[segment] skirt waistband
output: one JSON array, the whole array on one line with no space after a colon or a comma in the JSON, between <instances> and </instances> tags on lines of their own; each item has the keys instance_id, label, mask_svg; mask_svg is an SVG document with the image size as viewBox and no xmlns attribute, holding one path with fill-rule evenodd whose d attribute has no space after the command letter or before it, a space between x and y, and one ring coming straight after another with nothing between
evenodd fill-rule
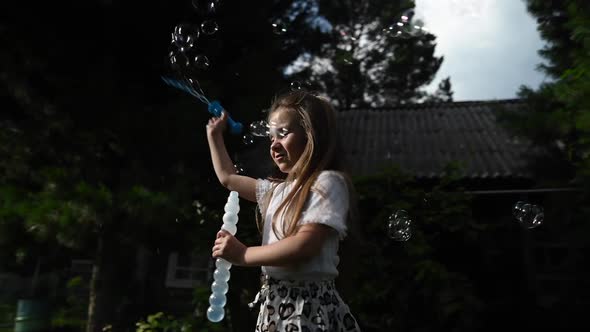
<instances>
[{"instance_id":1,"label":"skirt waistband","mask_svg":"<svg viewBox=\"0 0 590 332\"><path fill-rule=\"evenodd\" d=\"M260 291L256 293L254 300L247 305L251 308L253 308L258 304L268 297L270 289L275 287L275 286L279 285L291 288L312 288L318 289L323 286L327 287L329 289L335 289L334 279L322 279L300 280L294 280L276 279L267 275L261 275L261 287Z\"/></svg>"},{"instance_id":2,"label":"skirt waistband","mask_svg":"<svg viewBox=\"0 0 590 332\"><path fill-rule=\"evenodd\" d=\"M279 279L265 275L261 275L260 280L262 286L267 285L285 284L285 285L293 287L303 287L307 286L311 284L332 284L336 281L333 279L322 278L302 279Z\"/></svg>"}]
</instances>

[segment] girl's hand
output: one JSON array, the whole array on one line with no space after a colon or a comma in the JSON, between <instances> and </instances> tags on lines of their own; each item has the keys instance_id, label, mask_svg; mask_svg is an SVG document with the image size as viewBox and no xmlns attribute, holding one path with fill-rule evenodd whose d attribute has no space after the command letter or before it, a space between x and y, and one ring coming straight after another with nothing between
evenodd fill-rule
<instances>
[{"instance_id":1,"label":"girl's hand","mask_svg":"<svg viewBox=\"0 0 590 332\"><path fill-rule=\"evenodd\" d=\"M206 126L207 131L207 135L211 137L220 136L225 130L227 126L227 122L228 116L227 114L224 110L219 118L215 117L210 118L207 125Z\"/></svg>"},{"instance_id":2,"label":"girl's hand","mask_svg":"<svg viewBox=\"0 0 590 332\"><path fill-rule=\"evenodd\" d=\"M215 258L223 258L231 263L235 265L244 265L244 258L247 247L236 238L228 232L224 230L220 230L217 235L214 245L212 249L212 256Z\"/></svg>"}]
</instances>

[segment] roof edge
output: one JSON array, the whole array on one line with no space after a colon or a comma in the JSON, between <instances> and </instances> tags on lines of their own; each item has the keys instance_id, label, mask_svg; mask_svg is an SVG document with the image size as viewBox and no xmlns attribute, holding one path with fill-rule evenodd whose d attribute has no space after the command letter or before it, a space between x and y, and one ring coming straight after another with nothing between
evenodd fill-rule
<instances>
[{"instance_id":1,"label":"roof edge","mask_svg":"<svg viewBox=\"0 0 590 332\"><path fill-rule=\"evenodd\" d=\"M338 110L339 112L358 111L383 111L407 109L441 108L449 108L471 106L479 106L505 104L525 104L527 99L517 98L512 98L510 99L475 100L444 102L431 102L421 103L401 104L388 106L374 107L358 107Z\"/></svg>"}]
</instances>

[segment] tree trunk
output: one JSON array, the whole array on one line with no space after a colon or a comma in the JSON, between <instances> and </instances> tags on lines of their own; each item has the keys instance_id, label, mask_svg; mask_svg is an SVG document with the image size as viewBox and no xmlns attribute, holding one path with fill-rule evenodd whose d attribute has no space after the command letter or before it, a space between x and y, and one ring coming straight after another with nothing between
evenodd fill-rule
<instances>
[{"instance_id":1,"label":"tree trunk","mask_svg":"<svg viewBox=\"0 0 590 332\"><path fill-rule=\"evenodd\" d=\"M93 264L92 273L90 283L88 313L88 317L87 321L86 332L97 332L101 331L102 319L102 307L103 291L102 278L103 270L102 272L103 264L103 243L104 241L102 234L98 236L95 260Z\"/></svg>"},{"instance_id":2,"label":"tree trunk","mask_svg":"<svg viewBox=\"0 0 590 332\"><path fill-rule=\"evenodd\" d=\"M30 297L34 297L38 295L39 279L41 262L41 258L38 257L37 260L34 273L31 282L30 294L29 295Z\"/></svg>"}]
</instances>

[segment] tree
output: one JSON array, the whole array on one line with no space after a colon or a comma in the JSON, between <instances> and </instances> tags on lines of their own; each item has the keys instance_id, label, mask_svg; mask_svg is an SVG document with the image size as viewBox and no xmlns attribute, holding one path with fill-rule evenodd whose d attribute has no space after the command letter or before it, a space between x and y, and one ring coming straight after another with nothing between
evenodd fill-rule
<instances>
[{"instance_id":1,"label":"tree","mask_svg":"<svg viewBox=\"0 0 590 332\"><path fill-rule=\"evenodd\" d=\"M589 8L584 1L544 1L528 0L527 9L537 18L539 34L547 41L546 46L538 53L548 61L538 67L554 80L542 84L537 90L523 86L518 95L528 101L530 111L519 116L513 116L512 127L523 136L528 137L535 143L550 152L553 158L560 161L560 171L548 170L541 175L554 179L556 174L560 179L581 181L581 177L586 177L588 166L590 127L588 101L588 75L590 64L588 60L589 48L588 44Z\"/></svg>"},{"instance_id":2,"label":"tree","mask_svg":"<svg viewBox=\"0 0 590 332\"><path fill-rule=\"evenodd\" d=\"M93 258L93 271L90 286L87 331L98 331L111 319L115 306L107 302L106 295L115 293L113 279L118 278L119 286L124 284L120 263L132 255L121 254L140 245L153 249L159 245L164 249L185 244L192 227L189 223L177 225L174 218L187 219L191 199L200 186L199 174L182 174L196 145L175 143L189 142L192 132L190 126L177 126L175 132L169 129L173 126L193 123L194 117L187 118L187 109L172 113L166 106L157 108L159 95L153 92L161 88L155 59L161 59L157 45L148 47L147 40L169 32L161 25L156 25L163 30L152 34L144 26L128 27L128 14L120 4L110 4L99 1L79 4L40 5L33 10L14 4L10 10L14 15L3 24L0 39L7 46L0 54L0 87L3 113L0 122L0 134L2 138L0 185L3 203L0 224L5 227L15 224L48 245L70 248ZM119 38L126 33L136 36L134 42L141 43L145 57L136 57L137 46ZM65 14L69 10L82 13L93 13L92 17ZM23 24L18 14L26 15L32 24ZM155 6L152 13L159 10L164 15L163 9Z\"/></svg>"},{"instance_id":3,"label":"tree","mask_svg":"<svg viewBox=\"0 0 590 332\"><path fill-rule=\"evenodd\" d=\"M71 248L94 259L87 327L88 332L98 331L113 318L117 300L111 296L127 284L120 275L126 276L136 247L143 246L154 252L159 247L164 251L208 244L218 228L218 218L206 218L207 232L199 224L191 203L196 199L212 210L221 210L227 192L212 180L213 172L204 155L208 155L203 127L209 115L204 104L163 84L159 76L167 74L170 33L178 22L187 20L198 25L207 18L195 12L190 1L176 4L177 8L163 1L149 6L135 1L119 2L87 1L83 3L40 4L34 9L14 3L5 11L14 14L1 25L0 39L7 47L0 52L0 101L3 112L0 116L0 227L14 235L21 232L51 246ZM276 86L284 82L280 69L295 56L284 53L273 33L269 18L282 10L285 2L269 2L260 7L240 2L221 9L215 18L221 28L218 34L200 38L197 51L207 55L211 61L210 71L196 73L199 82L211 99L219 99L235 118L245 124L250 119L260 117L259 110L268 104ZM6 242L6 248L15 246Z\"/></svg>"},{"instance_id":4,"label":"tree","mask_svg":"<svg viewBox=\"0 0 590 332\"><path fill-rule=\"evenodd\" d=\"M453 102L453 94L451 86L450 77L448 77L440 82L436 91L425 99L426 102Z\"/></svg>"},{"instance_id":5,"label":"tree","mask_svg":"<svg viewBox=\"0 0 590 332\"><path fill-rule=\"evenodd\" d=\"M435 36L424 28L424 23L414 17L414 3L410 1L363 1L359 2L343 1L304 1L292 11L305 9L316 17L309 24L315 29L316 35L306 36L307 48L298 60L288 70L294 79L308 80L310 85L322 91L335 102L339 108L345 109L353 107L379 106L422 101L427 94L419 88L431 82L443 61L443 57L434 57Z\"/></svg>"},{"instance_id":6,"label":"tree","mask_svg":"<svg viewBox=\"0 0 590 332\"><path fill-rule=\"evenodd\" d=\"M537 172L536 179L540 185L576 187L576 193L570 201L560 203L560 218L564 214L571 216L555 223L551 238L572 245L583 259L587 259L590 230L587 221L590 215L590 111L590 8L587 1L573 0L555 1L527 0L527 8L532 15L537 18L539 32L547 44L538 53L547 61L538 67L553 80L544 83L537 89L523 86L518 95L525 99L528 105L527 112L507 118L506 123L520 135L529 139L538 147L547 152L542 156L544 160L531 160L531 164ZM586 265L568 270L570 290L566 291L544 316L552 317L551 322L555 320L555 326L578 325L582 323L578 318L582 314L573 303L587 302L590 296L582 285L590 274Z\"/></svg>"},{"instance_id":7,"label":"tree","mask_svg":"<svg viewBox=\"0 0 590 332\"><path fill-rule=\"evenodd\" d=\"M131 259L126 253L139 245L151 249L185 247L208 242L211 232L196 233L195 221L192 200L198 200L213 210L220 209L227 193L215 183L210 165L202 156L208 155L203 127L209 115L204 105L193 98L164 85L160 76L168 73L170 33L179 22L186 21L199 25L207 19L215 19L220 29L216 34L200 36L194 51L208 56L210 69L191 71L209 98L220 100L236 120L245 123L261 117L260 109L267 107L272 96L289 82L282 70L305 52L332 60L342 72L332 72L325 82L341 107L418 100L424 94L416 90L431 79L442 60L432 58L434 36L426 34L398 40L385 38L383 28L392 25L390 18L412 7L382 2L382 7L364 2L358 13L351 2L342 7L335 3L276 1L254 5L245 1L222 5L214 15L195 12L190 1L158 2L148 5L138 1L111 2L101 1L42 3L32 9L21 3L6 3L3 12L12 13L0 26L0 41L5 46L0 53L0 178L0 225L3 231L18 232L51 246L71 249L95 258L87 332L98 331L111 317L114 306L105 295L115 293L115 279L126 272L123 261ZM373 48L336 37L340 31L351 31L376 42ZM280 17L289 21L287 33L273 33L272 24ZM346 65L345 41L355 48L353 66ZM323 18L334 28L325 31L309 22ZM238 150L240 137L230 137L230 150ZM379 57L379 52L401 52L393 58ZM357 81L347 70L356 75L363 75L359 87L351 85ZM380 67L374 82L365 75ZM344 21L337 12L347 8L349 15ZM338 46L332 51L326 42ZM323 8L320 15L313 8Z\"/></svg>"}]
</instances>

